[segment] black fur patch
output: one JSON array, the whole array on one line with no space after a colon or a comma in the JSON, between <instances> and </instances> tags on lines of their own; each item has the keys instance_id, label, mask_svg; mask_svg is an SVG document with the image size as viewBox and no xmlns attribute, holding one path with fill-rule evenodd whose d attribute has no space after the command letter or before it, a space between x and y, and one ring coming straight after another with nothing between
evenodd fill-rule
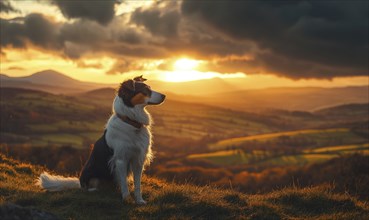
<instances>
[{"instance_id":1,"label":"black fur patch","mask_svg":"<svg viewBox=\"0 0 369 220\"><path fill-rule=\"evenodd\" d=\"M142 82L146 81L141 77L139 81L137 77L136 76L135 80L129 80L122 82L117 92L117 94L123 101L126 106L130 107L134 107L131 102L132 98L139 93L141 93L148 97L151 97L152 92L151 87Z\"/></svg>"},{"instance_id":2,"label":"black fur patch","mask_svg":"<svg viewBox=\"0 0 369 220\"><path fill-rule=\"evenodd\" d=\"M103 136L97 140L91 152L88 160L84 166L81 172L79 180L82 188L88 188L89 181L93 178L96 178L100 180L106 180L110 181L114 179L114 175L112 174L108 163L114 153L112 149L107 145L105 138L106 130Z\"/></svg>"}]
</instances>

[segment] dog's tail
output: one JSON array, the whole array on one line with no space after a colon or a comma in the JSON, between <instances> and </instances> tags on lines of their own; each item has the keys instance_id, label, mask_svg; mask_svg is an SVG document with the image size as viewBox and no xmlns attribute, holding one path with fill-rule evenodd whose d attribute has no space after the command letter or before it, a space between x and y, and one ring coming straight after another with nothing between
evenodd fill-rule
<instances>
[{"instance_id":1,"label":"dog's tail","mask_svg":"<svg viewBox=\"0 0 369 220\"><path fill-rule=\"evenodd\" d=\"M61 191L66 189L70 189L81 188L79 179L75 177L66 177L55 175L51 175L46 172L43 172L37 180L36 184L40 186L40 187L49 191Z\"/></svg>"}]
</instances>

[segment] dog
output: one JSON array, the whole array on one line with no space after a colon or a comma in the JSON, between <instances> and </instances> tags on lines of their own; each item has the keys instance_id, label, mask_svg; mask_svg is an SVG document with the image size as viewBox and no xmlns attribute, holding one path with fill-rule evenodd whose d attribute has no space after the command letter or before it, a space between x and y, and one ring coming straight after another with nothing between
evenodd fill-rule
<instances>
[{"instance_id":1,"label":"dog","mask_svg":"<svg viewBox=\"0 0 369 220\"><path fill-rule=\"evenodd\" d=\"M49 174L45 172L40 175L37 182L42 188L51 191L60 191L65 189L78 188L82 188L91 191L96 190L98 185L101 181L109 181L114 179L120 187L123 200L127 200L130 194L128 189L127 180L128 175L132 172L134 183L134 197L137 204L146 204L146 201L142 198L141 187L141 177L145 166L149 165L153 158L153 154L151 149L152 141L152 136L150 130L152 122L151 116L145 108L148 105L158 105L164 102L165 95L153 90L145 83L146 79L141 76L122 82L113 101L113 113L107 122L105 131L103 136L97 140L91 152L88 160L82 170L79 178L57 176Z\"/></svg>"}]
</instances>

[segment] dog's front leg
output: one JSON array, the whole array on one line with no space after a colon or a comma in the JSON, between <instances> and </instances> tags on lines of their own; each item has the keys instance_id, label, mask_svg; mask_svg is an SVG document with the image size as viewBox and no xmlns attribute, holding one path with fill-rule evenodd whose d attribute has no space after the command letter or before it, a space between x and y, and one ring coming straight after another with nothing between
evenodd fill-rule
<instances>
[{"instance_id":1,"label":"dog's front leg","mask_svg":"<svg viewBox=\"0 0 369 220\"><path fill-rule=\"evenodd\" d=\"M142 205L146 204L146 201L142 198L141 189L141 180L143 168L143 165L137 161L132 161L131 165L134 177L134 194L136 203Z\"/></svg>"},{"instance_id":2,"label":"dog's front leg","mask_svg":"<svg viewBox=\"0 0 369 220\"><path fill-rule=\"evenodd\" d=\"M127 182L127 175L128 163L123 160L118 160L120 159L116 160L115 167L116 177L119 183L121 188L122 198L123 200L127 200L129 197L129 192Z\"/></svg>"}]
</instances>

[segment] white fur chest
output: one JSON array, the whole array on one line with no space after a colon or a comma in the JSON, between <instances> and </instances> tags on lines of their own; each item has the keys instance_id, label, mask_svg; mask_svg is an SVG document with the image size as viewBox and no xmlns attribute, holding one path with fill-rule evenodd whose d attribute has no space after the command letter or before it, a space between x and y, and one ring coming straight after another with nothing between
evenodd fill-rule
<instances>
[{"instance_id":1,"label":"white fur chest","mask_svg":"<svg viewBox=\"0 0 369 220\"><path fill-rule=\"evenodd\" d=\"M113 105L113 112L126 115L132 119L140 122L145 125L142 128L138 129L127 123L123 121L114 114L110 118L107 123L106 127L107 131L105 136L108 146L113 149L114 153L112 160L120 159L125 160L137 160L141 163L148 163L152 160L151 141L150 122L151 118L147 111L139 109L131 108L126 107L120 99L116 98ZM144 121L148 119L148 122Z\"/></svg>"}]
</instances>

